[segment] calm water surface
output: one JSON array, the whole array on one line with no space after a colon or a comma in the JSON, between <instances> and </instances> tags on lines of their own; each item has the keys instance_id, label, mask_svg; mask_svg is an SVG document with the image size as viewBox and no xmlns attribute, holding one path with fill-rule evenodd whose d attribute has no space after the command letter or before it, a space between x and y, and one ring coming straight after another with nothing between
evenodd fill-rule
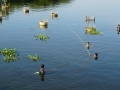
<instances>
[{"instance_id":1,"label":"calm water surface","mask_svg":"<svg viewBox=\"0 0 120 90\"><path fill-rule=\"evenodd\" d=\"M0 49L7 48L16 48L19 54L22 58L21 60L17 60L13 62L7 63L9 62L4 62L2 54L0 57L0 90L53 90L51 89L58 90L111 90L115 89L116 90L120 90L120 62L119 58L120 48L119 50L120 42L120 36L117 32L117 25L120 24L119 14L120 16L119 7L120 0L89 0L91 1L85 0L74 0L65 4L61 3L54 6L44 7L38 7L34 8L30 7L30 12L24 15L23 9L24 5L22 4L18 7L13 8L8 10L0 10L4 13L3 15L3 19L0 26ZM96 26L97 30L104 33L104 35L93 35L85 34L85 26L88 24L85 22L85 18L87 15L96 17L95 23L90 24ZM85 43L89 41L94 46L89 49L91 55L88 59L88 53L85 48L83 44L80 40L71 30L75 31ZM41 64L45 64L45 68L46 74L42 80L41 77L42 76L33 74L35 72L39 70ZM27 54L37 54L43 58L43 59L36 62L27 59ZM48 40L44 41L38 40L34 37L37 34L44 34L50 37ZM39 26L39 21L43 19L48 19L48 28L43 28ZM58 11L59 15L58 18L51 19L50 15L51 11ZM92 57L96 51L98 54L98 59L96 60Z\"/></svg>"}]
</instances>

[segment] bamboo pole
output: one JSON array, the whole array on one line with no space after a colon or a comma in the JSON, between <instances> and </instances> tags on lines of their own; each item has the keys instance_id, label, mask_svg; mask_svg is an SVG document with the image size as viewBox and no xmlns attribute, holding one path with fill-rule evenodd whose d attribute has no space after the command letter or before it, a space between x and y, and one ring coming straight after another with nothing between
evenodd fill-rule
<instances>
[{"instance_id":1,"label":"bamboo pole","mask_svg":"<svg viewBox=\"0 0 120 90\"><path fill-rule=\"evenodd\" d=\"M87 52L88 52L89 57L90 57L90 53L88 49L87 49L85 44L81 38L74 30L68 28L66 29L70 30L78 37L85 47Z\"/></svg>"}]
</instances>

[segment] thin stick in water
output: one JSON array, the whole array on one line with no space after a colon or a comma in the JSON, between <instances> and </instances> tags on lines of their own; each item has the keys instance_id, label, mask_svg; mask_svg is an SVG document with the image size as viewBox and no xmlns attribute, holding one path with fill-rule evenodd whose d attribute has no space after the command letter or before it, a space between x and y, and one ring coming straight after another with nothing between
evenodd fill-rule
<instances>
[{"instance_id":1,"label":"thin stick in water","mask_svg":"<svg viewBox=\"0 0 120 90\"><path fill-rule=\"evenodd\" d=\"M90 56L90 53L86 47L84 42L83 41L80 37L74 30L67 28L67 29L72 31L81 41L85 47L87 51L89 56Z\"/></svg>"}]
</instances>

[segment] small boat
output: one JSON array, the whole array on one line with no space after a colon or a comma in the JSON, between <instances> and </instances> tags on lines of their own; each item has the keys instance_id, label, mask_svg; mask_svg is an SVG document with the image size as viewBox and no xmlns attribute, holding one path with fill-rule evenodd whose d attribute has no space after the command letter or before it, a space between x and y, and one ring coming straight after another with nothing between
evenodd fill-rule
<instances>
[{"instance_id":1,"label":"small boat","mask_svg":"<svg viewBox=\"0 0 120 90\"><path fill-rule=\"evenodd\" d=\"M43 26L49 25L48 24L48 20L42 20L38 23Z\"/></svg>"},{"instance_id":2,"label":"small boat","mask_svg":"<svg viewBox=\"0 0 120 90\"><path fill-rule=\"evenodd\" d=\"M58 17L58 12L51 12L51 16L54 17Z\"/></svg>"},{"instance_id":3,"label":"small boat","mask_svg":"<svg viewBox=\"0 0 120 90\"><path fill-rule=\"evenodd\" d=\"M23 10L26 14L27 13L29 12L29 8L25 8L25 6Z\"/></svg>"}]
</instances>

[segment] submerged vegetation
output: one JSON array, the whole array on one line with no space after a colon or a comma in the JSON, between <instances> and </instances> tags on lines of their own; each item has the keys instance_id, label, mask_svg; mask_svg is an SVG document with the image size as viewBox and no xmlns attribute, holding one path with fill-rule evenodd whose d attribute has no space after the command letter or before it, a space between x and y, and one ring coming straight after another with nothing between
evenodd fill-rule
<instances>
[{"instance_id":1,"label":"submerged vegetation","mask_svg":"<svg viewBox=\"0 0 120 90\"><path fill-rule=\"evenodd\" d=\"M40 40L45 41L50 38L44 34L39 34L41 35L36 34L35 36L38 40L39 37Z\"/></svg>"},{"instance_id":2,"label":"submerged vegetation","mask_svg":"<svg viewBox=\"0 0 120 90\"><path fill-rule=\"evenodd\" d=\"M37 61L41 59L37 54L35 55L30 55L30 54L26 57L30 60Z\"/></svg>"},{"instance_id":3,"label":"submerged vegetation","mask_svg":"<svg viewBox=\"0 0 120 90\"><path fill-rule=\"evenodd\" d=\"M20 57L18 53L17 55L17 51L14 47L14 49L10 48L6 49L8 48L3 48L5 49L0 50L0 54L3 55L4 61L9 62L10 62L17 60L22 58Z\"/></svg>"}]
</instances>

